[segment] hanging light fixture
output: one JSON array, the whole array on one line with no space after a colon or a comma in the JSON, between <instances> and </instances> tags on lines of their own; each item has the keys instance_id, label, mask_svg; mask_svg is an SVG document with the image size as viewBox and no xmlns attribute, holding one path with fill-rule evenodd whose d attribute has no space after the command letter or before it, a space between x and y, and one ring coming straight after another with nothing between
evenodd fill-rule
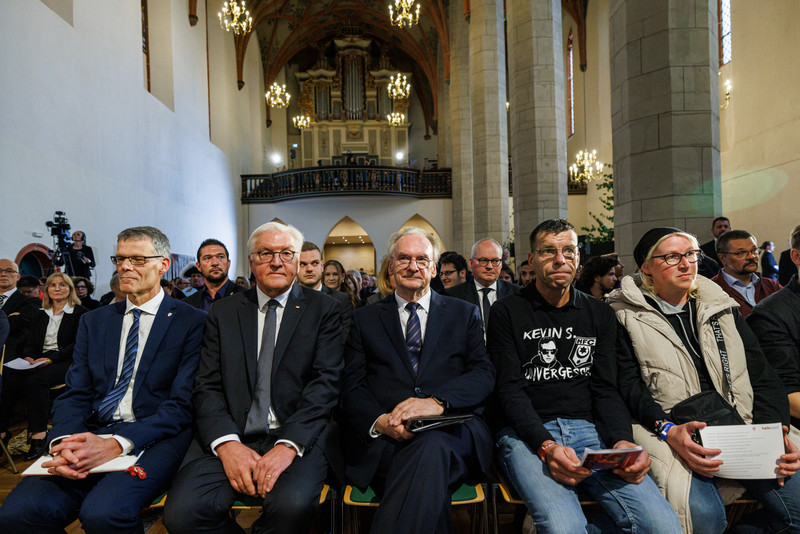
<instances>
[{"instance_id":1,"label":"hanging light fixture","mask_svg":"<svg viewBox=\"0 0 800 534\"><path fill-rule=\"evenodd\" d=\"M301 115L295 116L292 120L294 125L296 129L302 130L310 125L311 120L309 116Z\"/></svg>"},{"instance_id":2,"label":"hanging light fixture","mask_svg":"<svg viewBox=\"0 0 800 534\"><path fill-rule=\"evenodd\" d=\"M412 15L412 9L415 7L413 1L409 0L394 0L394 7L389 3L390 20L391 24L402 28L407 26L409 27L418 23L419 18L420 4L416 3L416 10Z\"/></svg>"},{"instance_id":3,"label":"hanging light fixture","mask_svg":"<svg viewBox=\"0 0 800 534\"><path fill-rule=\"evenodd\" d=\"M395 99L400 100L407 99L410 95L411 85L407 81L406 76L398 72L397 75L390 78L390 83L387 87L389 98L395 100Z\"/></svg>"},{"instance_id":4,"label":"hanging light fixture","mask_svg":"<svg viewBox=\"0 0 800 534\"><path fill-rule=\"evenodd\" d=\"M569 167L569 180L573 183L585 183L602 178L603 163L597 161L596 150L589 151L588 149L584 149L576 155L576 161ZM583 82L583 98L584 106L583 110L584 118L584 143L587 143L586 108L586 76L584 71Z\"/></svg>"},{"instance_id":5,"label":"hanging light fixture","mask_svg":"<svg viewBox=\"0 0 800 534\"><path fill-rule=\"evenodd\" d=\"M387 116L387 120L391 126L395 127L399 126L405 122L405 115L397 112L393 112Z\"/></svg>"},{"instance_id":6,"label":"hanging light fixture","mask_svg":"<svg viewBox=\"0 0 800 534\"><path fill-rule=\"evenodd\" d=\"M281 87L277 82L274 82L265 96L270 107L280 108L284 108L288 106L291 96L286 90L286 86L284 83Z\"/></svg>"},{"instance_id":7,"label":"hanging light fixture","mask_svg":"<svg viewBox=\"0 0 800 534\"><path fill-rule=\"evenodd\" d=\"M242 35L247 33L252 30L252 18L246 8L244 0L237 4L236 0L232 0L223 2L222 10L218 14L220 22L220 27L228 31L233 31L235 35Z\"/></svg>"}]
</instances>

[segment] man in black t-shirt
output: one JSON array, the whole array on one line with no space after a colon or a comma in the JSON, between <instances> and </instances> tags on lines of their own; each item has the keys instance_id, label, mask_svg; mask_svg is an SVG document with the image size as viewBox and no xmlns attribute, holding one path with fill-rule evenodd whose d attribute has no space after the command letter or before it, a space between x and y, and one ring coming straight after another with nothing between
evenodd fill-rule
<instances>
[{"instance_id":1,"label":"man in black t-shirt","mask_svg":"<svg viewBox=\"0 0 800 534\"><path fill-rule=\"evenodd\" d=\"M542 222L532 233L528 261L533 266L535 282L492 305L487 338L488 348L497 371L497 393L502 413L502 428L498 434L498 462L504 474L524 500L539 531L585 532L587 522L581 510L576 488L579 484L600 503L619 529L626 531L677 533L681 531L678 518L647 473L651 462L645 451L633 465L626 468L594 472L581 466L580 457L586 449L621 448L634 447L629 415L616 390L616 319L609 305L573 289L571 285L579 262L577 236L571 224L561 219Z\"/></svg>"}]
</instances>

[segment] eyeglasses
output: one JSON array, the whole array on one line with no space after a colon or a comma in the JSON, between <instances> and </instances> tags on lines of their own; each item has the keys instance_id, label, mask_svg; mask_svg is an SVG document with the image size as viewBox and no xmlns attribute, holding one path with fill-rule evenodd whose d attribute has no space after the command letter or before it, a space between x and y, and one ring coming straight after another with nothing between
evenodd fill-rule
<instances>
[{"instance_id":1,"label":"eyeglasses","mask_svg":"<svg viewBox=\"0 0 800 534\"><path fill-rule=\"evenodd\" d=\"M502 260L497 258L492 259L484 258L476 258L472 257L479 265L483 267L487 267L490 263L493 268L499 266L502 262Z\"/></svg>"},{"instance_id":2,"label":"eyeglasses","mask_svg":"<svg viewBox=\"0 0 800 534\"><path fill-rule=\"evenodd\" d=\"M268 263L272 261L277 254L281 262L286 263L292 261L296 253L295 251L287 250L279 251L279 252L268 250L264 250L256 252L252 252L251 255L257 257L263 263Z\"/></svg>"},{"instance_id":3,"label":"eyeglasses","mask_svg":"<svg viewBox=\"0 0 800 534\"><path fill-rule=\"evenodd\" d=\"M562 248L548 247L541 249L534 250L545 260L550 260L556 257L559 251L560 251L563 256L565 260L574 260L578 253L577 247L572 246L568 246Z\"/></svg>"},{"instance_id":4,"label":"eyeglasses","mask_svg":"<svg viewBox=\"0 0 800 534\"><path fill-rule=\"evenodd\" d=\"M158 255L153 256L134 256L130 257L122 256L110 256L111 262L115 265L121 265L127 260L134 266L141 266L147 264L151 259L162 258L165 256Z\"/></svg>"},{"instance_id":5,"label":"eyeglasses","mask_svg":"<svg viewBox=\"0 0 800 534\"><path fill-rule=\"evenodd\" d=\"M401 269L405 269L409 267L412 261L415 261L418 267L423 269L427 269L431 263L431 261L428 257L424 256L414 258L404 255L402 255L395 259L396 266Z\"/></svg>"},{"instance_id":6,"label":"eyeglasses","mask_svg":"<svg viewBox=\"0 0 800 534\"><path fill-rule=\"evenodd\" d=\"M736 257L739 259L743 259L750 256L758 256L758 249L754 249L750 250L743 250L735 252L718 252L718 254L731 255Z\"/></svg>"},{"instance_id":7,"label":"eyeglasses","mask_svg":"<svg viewBox=\"0 0 800 534\"><path fill-rule=\"evenodd\" d=\"M6 268L8 269L0 269L0 273L12 274L16 274L19 272L15 270L10 268Z\"/></svg>"},{"instance_id":8,"label":"eyeglasses","mask_svg":"<svg viewBox=\"0 0 800 534\"><path fill-rule=\"evenodd\" d=\"M696 263L702 258L703 254L700 249L687 251L686 253L670 253L662 255L652 256L652 258L663 258L665 263L672 266L680 264L683 258L685 257L689 263Z\"/></svg>"},{"instance_id":9,"label":"eyeglasses","mask_svg":"<svg viewBox=\"0 0 800 534\"><path fill-rule=\"evenodd\" d=\"M458 270L443 270L441 271L440 272L441 276L450 277L454 275L457 271Z\"/></svg>"}]
</instances>

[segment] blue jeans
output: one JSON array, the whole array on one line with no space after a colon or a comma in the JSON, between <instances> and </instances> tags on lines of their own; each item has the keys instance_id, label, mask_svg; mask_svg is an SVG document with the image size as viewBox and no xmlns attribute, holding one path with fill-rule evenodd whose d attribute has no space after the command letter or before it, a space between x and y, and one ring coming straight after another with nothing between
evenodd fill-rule
<instances>
[{"instance_id":1,"label":"blue jeans","mask_svg":"<svg viewBox=\"0 0 800 534\"><path fill-rule=\"evenodd\" d=\"M498 442L498 459L504 473L523 499L534 520L538 534L560 533L569 534L597 531L593 526L588 524L580 506L577 488L559 483L552 476L548 468L531 448L509 427L500 432ZM628 533L639 533L681 534L681 528L678 518L651 478L647 477L639 484L628 483L610 471L597 471L578 485L599 502L616 526L615 530ZM573 448L579 459L586 447L596 449L605 448L598 435L594 425L588 421L572 419L556 419L544 425L558 444Z\"/></svg>"},{"instance_id":2,"label":"blue jeans","mask_svg":"<svg viewBox=\"0 0 800 534\"><path fill-rule=\"evenodd\" d=\"M732 532L742 533L757 532L794 533L800 532L800 475L786 479L783 488L774 480L740 480L739 482L747 489L748 495L758 500L763 505L763 509L745 517L733 527ZM693 529L696 534L714 534L724 532L727 525L724 504L713 480L693 473L689 500Z\"/></svg>"}]
</instances>

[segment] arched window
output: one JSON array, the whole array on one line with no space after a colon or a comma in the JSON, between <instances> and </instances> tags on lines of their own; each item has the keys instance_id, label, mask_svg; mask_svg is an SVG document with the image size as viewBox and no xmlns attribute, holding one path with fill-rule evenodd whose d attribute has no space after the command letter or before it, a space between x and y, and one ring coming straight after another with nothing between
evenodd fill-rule
<instances>
[{"instance_id":1,"label":"arched window","mask_svg":"<svg viewBox=\"0 0 800 534\"><path fill-rule=\"evenodd\" d=\"M573 47L573 33L571 28L570 28L567 45L567 118L567 133L568 137L573 135L575 132L574 105L574 96Z\"/></svg>"},{"instance_id":2,"label":"arched window","mask_svg":"<svg viewBox=\"0 0 800 534\"><path fill-rule=\"evenodd\" d=\"M721 66L731 61L732 57L731 22L731 0L718 0L718 22L719 29L718 33L719 43L719 65Z\"/></svg>"}]
</instances>

